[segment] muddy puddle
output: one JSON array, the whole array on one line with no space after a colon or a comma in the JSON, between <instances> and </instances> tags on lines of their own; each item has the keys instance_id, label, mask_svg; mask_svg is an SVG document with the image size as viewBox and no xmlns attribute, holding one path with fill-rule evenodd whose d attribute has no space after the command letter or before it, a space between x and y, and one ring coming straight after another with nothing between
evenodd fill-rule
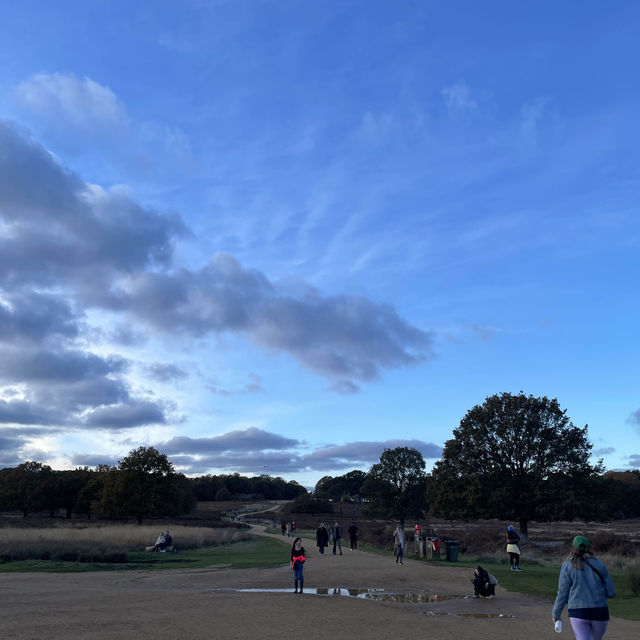
<instances>
[{"instance_id":1,"label":"muddy puddle","mask_svg":"<svg viewBox=\"0 0 640 640\"><path fill-rule=\"evenodd\" d=\"M349 597L368 600L389 602L408 603L432 603L439 602L450 599L458 598L461 596L454 596L422 592L397 592L378 589L350 588L337 588L304 588L304 594L338 597ZM292 589L249 588L247 589L224 589L224 591L235 591L241 593L293 593Z\"/></svg>"},{"instance_id":2,"label":"muddy puddle","mask_svg":"<svg viewBox=\"0 0 640 640\"><path fill-rule=\"evenodd\" d=\"M438 616L445 616L469 618L481 619L490 618L515 618L515 616L511 614L489 613L469 613L449 612L440 610L423 612L420 614L431 617Z\"/></svg>"},{"instance_id":3,"label":"muddy puddle","mask_svg":"<svg viewBox=\"0 0 640 640\"><path fill-rule=\"evenodd\" d=\"M311 595L355 598L380 602L417 603L436 603L448 600L471 598L468 596L447 595L425 592L402 592L368 588L304 588L304 595ZM427 611L423 611L420 615L433 616L444 616L481 619L486 618L496 618L500 619L515 618L515 615L490 612L485 613L477 612L454 612L438 609L434 609ZM292 594L295 592L290 588L247 588L243 589L223 588L211 589L216 592L259 593L282 593Z\"/></svg>"}]
</instances>

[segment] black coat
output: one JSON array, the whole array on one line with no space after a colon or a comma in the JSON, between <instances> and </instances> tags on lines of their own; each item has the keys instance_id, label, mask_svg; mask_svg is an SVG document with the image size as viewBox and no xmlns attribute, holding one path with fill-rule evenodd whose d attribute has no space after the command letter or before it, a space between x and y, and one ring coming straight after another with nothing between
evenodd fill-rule
<instances>
[{"instance_id":1,"label":"black coat","mask_svg":"<svg viewBox=\"0 0 640 640\"><path fill-rule=\"evenodd\" d=\"M329 538L327 530L323 527L319 527L316 532L317 547L324 547L328 546Z\"/></svg>"}]
</instances>

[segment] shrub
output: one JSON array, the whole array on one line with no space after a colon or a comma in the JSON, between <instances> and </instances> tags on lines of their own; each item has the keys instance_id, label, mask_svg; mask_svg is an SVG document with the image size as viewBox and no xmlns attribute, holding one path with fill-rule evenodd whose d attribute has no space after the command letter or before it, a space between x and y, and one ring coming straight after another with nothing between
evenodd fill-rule
<instances>
[{"instance_id":1,"label":"shrub","mask_svg":"<svg viewBox=\"0 0 640 640\"><path fill-rule=\"evenodd\" d=\"M610 532L597 532L590 537L590 549L594 554L606 552L610 551L616 545L617 541L616 535Z\"/></svg>"},{"instance_id":2,"label":"shrub","mask_svg":"<svg viewBox=\"0 0 640 640\"><path fill-rule=\"evenodd\" d=\"M232 495L230 491L225 487L219 489L215 495L215 500L218 501L228 501L232 499Z\"/></svg>"},{"instance_id":3,"label":"shrub","mask_svg":"<svg viewBox=\"0 0 640 640\"><path fill-rule=\"evenodd\" d=\"M635 566L628 569L628 584L630 589L635 596L640 595L640 567Z\"/></svg>"},{"instance_id":4,"label":"shrub","mask_svg":"<svg viewBox=\"0 0 640 640\"><path fill-rule=\"evenodd\" d=\"M333 504L327 500L315 498L308 494L303 494L297 497L292 503L288 503L283 510L289 513L316 514L333 514Z\"/></svg>"}]
</instances>

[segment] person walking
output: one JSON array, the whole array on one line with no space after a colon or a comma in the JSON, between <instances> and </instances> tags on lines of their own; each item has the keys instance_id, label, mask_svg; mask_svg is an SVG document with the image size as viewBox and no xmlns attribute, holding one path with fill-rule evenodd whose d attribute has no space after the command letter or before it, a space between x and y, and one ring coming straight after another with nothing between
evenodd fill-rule
<instances>
[{"instance_id":1,"label":"person walking","mask_svg":"<svg viewBox=\"0 0 640 640\"><path fill-rule=\"evenodd\" d=\"M506 549L508 554L512 571L523 571L519 564L520 560L520 550L518 544L520 541L520 537L517 533L512 525L509 525L507 529L506 536L507 545Z\"/></svg>"},{"instance_id":2,"label":"person walking","mask_svg":"<svg viewBox=\"0 0 640 640\"><path fill-rule=\"evenodd\" d=\"M300 537L296 537L293 544L291 552L291 567L294 572L294 579L295 589L294 593L303 593L304 580L303 569L303 565L306 560L304 547L302 545L302 541Z\"/></svg>"},{"instance_id":3,"label":"person walking","mask_svg":"<svg viewBox=\"0 0 640 640\"><path fill-rule=\"evenodd\" d=\"M355 521L352 521L352 523L348 530L350 541L350 550L357 550L357 545L359 532L359 528L357 526Z\"/></svg>"},{"instance_id":4,"label":"person walking","mask_svg":"<svg viewBox=\"0 0 640 640\"><path fill-rule=\"evenodd\" d=\"M316 541L319 552L320 555L324 555L324 548L328 546L329 539L326 527L325 527L324 523L321 523L316 532Z\"/></svg>"},{"instance_id":5,"label":"person walking","mask_svg":"<svg viewBox=\"0 0 640 640\"><path fill-rule=\"evenodd\" d=\"M333 539L332 527L331 527L330 523L323 523L324 528L325 527L327 534L327 538L328 542L327 543L327 547L329 546L329 542Z\"/></svg>"},{"instance_id":6,"label":"person walking","mask_svg":"<svg viewBox=\"0 0 640 640\"><path fill-rule=\"evenodd\" d=\"M403 530L399 524L394 532L394 554L396 557L396 564L403 565L403 559L406 546L406 538Z\"/></svg>"},{"instance_id":7,"label":"person walking","mask_svg":"<svg viewBox=\"0 0 640 640\"><path fill-rule=\"evenodd\" d=\"M286 524L286 529L288 538L289 537L291 537L291 531L292 531L291 527L291 523L289 520Z\"/></svg>"},{"instance_id":8,"label":"person walking","mask_svg":"<svg viewBox=\"0 0 640 640\"><path fill-rule=\"evenodd\" d=\"M336 521L333 530L333 555L336 555L336 549L340 550L339 551L339 555L343 555L341 546L342 528Z\"/></svg>"},{"instance_id":9,"label":"person walking","mask_svg":"<svg viewBox=\"0 0 640 640\"><path fill-rule=\"evenodd\" d=\"M606 598L614 598L616 594L613 582L605 565L589 553L590 542L586 537L578 535L573 539L571 552L568 559L561 567L556 598L553 606L552 617L557 629L564 607L568 604L568 615L576 640L600 640L605 634L610 616Z\"/></svg>"},{"instance_id":10,"label":"person walking","mask_svg":"<svg viewBox=\"0 0 640 640\"><path fill-rule=\"evenodd\" d=\"M283 536L285 535L287 528L286 522L285 521L281 521L281 531Z\"/></svg>"}]
</instances>

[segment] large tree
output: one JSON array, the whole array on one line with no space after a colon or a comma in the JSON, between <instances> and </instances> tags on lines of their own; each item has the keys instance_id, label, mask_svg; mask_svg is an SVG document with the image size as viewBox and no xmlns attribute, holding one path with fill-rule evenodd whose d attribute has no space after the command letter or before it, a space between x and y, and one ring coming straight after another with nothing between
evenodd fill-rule
<instances>
[{"instance_id":1,"label":"large tree","mask_svg":"<svg viewBox=\"0 0 640 640\"><path fill-rule=\"evenodd\" d=\"M103 511L117 515L129 515L135 517L140 525L144 518L157 514L176 515L190 511L195 503L192 493L191 484L185 477L175 473L173 465L166 456L154 448L142 446L132 451L118 463L118 467L110 470L105 476L101 504Z\"/></svg>"},{"instance_id":2,"label":"large tree","mask_svg":"<svg viewBox=\"0 0 640 640\"><path fill-rule=\"evenodd\" d=\"M370 501L366 510L371 514L386 517L399 519L403 528L406 517L420 517L426 505L425 498L425 483L426 479L425 462L421 452L414 448L402 447L391 449L385 449L380 457L380 461L372 466L361 488L362 494Z\"/></svg>"},{"instance_id":3,"label":"large tree","mask_svg":"<svg viewBox=\"0 0 640 640\"><path fill-rule=\"evenodd\" d=\"M556 399L520 394L504 393L490 396L481 404L470 409L453 432L453 438L445 443L442 459L436 463L428 485L428 495L432 513L446 517L496 517L518 521L522 536L526 539L528 521L535 518L550 519L579 516L589 499L586 489L601 472L601 464L591 465L589 461L592 446L587 437L587 426L580 428L573 425Z\"/></svg>"},{"instance_id":4,"label":"large tree","mask_svg":"<svg viewBox=\"0 0 640 640\"><path fill-rule=\"evenodd\" d=\"M353 470L341 476L334 477L330 476L325 476L318 481L315 487L315 495L320 498L327 498L332 500L345 502L362 500L361 488L366 478L366 473L360 470Z\"/></svg>"},{"instance_id":5,"label":"large tree","mask_svg":"<svg viewBox=\"0 0 640 640\"><path fill-rule=\"evenodd\" d=\"M25 518L30 513L48 508L48 491L53 475L52 468L37 461L27 461L10 470L4 477L3 489L5 508L20 510Z\"/></svg>"},{"instance_id":6,"label":"large tree","mask_svg":"<svg viewBox=\"0 0 640 640\"><path fill-rule=\"evenodd\" d=\"M606 482L607 502L610 515L616 518L636 518L640 517L640 470L617 471L610 471L605 474L604 478Z\"/></svg>"}]
</instances>

